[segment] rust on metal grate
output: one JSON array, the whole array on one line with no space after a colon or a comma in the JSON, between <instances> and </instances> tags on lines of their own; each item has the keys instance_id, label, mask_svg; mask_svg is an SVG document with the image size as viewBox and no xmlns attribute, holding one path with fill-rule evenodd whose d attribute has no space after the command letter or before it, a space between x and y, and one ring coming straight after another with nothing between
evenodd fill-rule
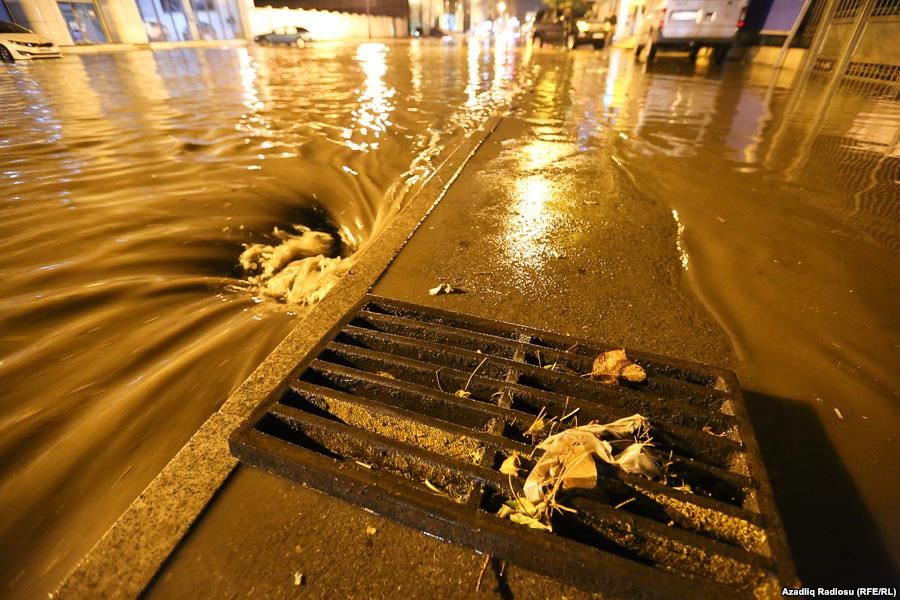
<instances>
[{"instance_id":1,"label":"rust on metal grate","mask_svg":"<svg viewBox=\"0 0 900 600\"><path fill-rule=\"evenodd\" d=\"M368 296L340 327L229 440L233 452L240 460L354 503L448 541L456 542L585 589L622 597L774 597L795 578L774 501L734 374L720 369L639 352L627 352L648 373L645 383L610 387L577 375L590 371L594 356L608 348L539 330ZM525 432L541 411L559 418L577 409L578 422L607 422L637 413L649 418L655 446L668 456L666 481L654 481L598 462L598 488L579 491L566 500L575 511L554 515L553 533L529 529L495 516L502 502L521 492L524 480L499 473L499 466L512 452L533 453L533 441Z\"/></svg>"}]
</instances>

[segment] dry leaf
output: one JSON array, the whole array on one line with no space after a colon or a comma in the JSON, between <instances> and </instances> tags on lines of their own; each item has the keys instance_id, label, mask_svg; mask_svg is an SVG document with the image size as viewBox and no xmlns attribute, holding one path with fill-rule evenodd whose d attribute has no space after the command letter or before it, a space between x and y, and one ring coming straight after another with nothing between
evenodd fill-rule
<instances>
[{"instance_id":1,"label":"dry leaf","mask_svg":"<svg viewBox=\"0 0 900 600\"><path fill-rule=\"evenodd\" d=\"M623 348L600 353L594 360L590 377L605 384L611 385L623 380L630 382L643 382L646 378L646 374L643 368L628 359Z\"/></svg>"},{"instance_id":2,"label":"dry leaf","mask_svg":"<svg viewBox=\"0 0 900 600\"><path fill-rule=\"evenodd\" d=\"M505 459L501 465L500 470L501 473L509 475L517 476L521 469L520 464L519 455L515 453Z\"/></svg>"},{"instance_id":3,"label":"dry leaf","mask_svg":"<svg viewBox=\"0 0 900 600\"><path fill-rule=\"evenodd\" d=\"M441 294L450 294L455 291L453 287L446 283L442 283L437 286L433 288L429 289L429 295L435 296Z\"/></svg>"},{"instance_id":4,"label":"dry leaf","mask_svg":"<svg viewBox=\"0 0 900 600\"><path fill-rule=\"evenodd\" d=\"M537 417L534 421L524 433L530 436L535 436L543 432L545 425L545 420L541 417Z\"/></svg>"},{"instance_id":5,"label":"dry leaf","mask_svg":"<svg viewBox=\"0 0 900 600\"><path fill-rule=\"evenodd\" d=\"M293 575L293 582L295 586L300 586L303 582L304 575L302 573L296 572Z\"/></svg>"},{"instance_id":6,"label":"dry leaf","mask_svg":"<svg viewBox=\"0 0 900 600\"><path fill-rule=\"evenodd\" d=\"M467 399L471 397L471 392L462 389L458 389L454 394L456 396L462 398Z\"/></svg>"},{"instance_id":7,"label":"dry leaf","mask_svg":"<svg viewBox=\"0 0 900 600\"><path fill-rule=\"evenodd\" d=\"M391 379L396 379L396 377L390 373L385 371L377 371L375 374L379 376Z\"/></svg>"},{"instance_id":8,"label":"dry leaf","mask_svg":"<svg viewBox=\"0 0 900 600\"><path fill-rule=\"evenodd\" d=\"M367 526L366 531L367 535L373 535L377 532L377 528L376 528L372 526Z\"/></svg>"},{"instance_id":9,"label":"dry leaf","mask_svg":"<svg viewBox=\"0 0 900 600\"><path fill-rule=\"evenodd\" d=\"M535 518L522 513L515 513L515 512L509 515L509 519L514 523L526 526L530 528L548 531L552 531L551 527L543 523Z\"/></svg>"},{"instance_id":10,"label":"dry leaf","mask_svg":"<svg viewBox=\"0 0 900 600\"><path fill-rule=\"evenodd\" d=\"M838 408L834 408L833 410L838 418L843 420L844 418L844 417L841 412Z\"/></svg>"}]
</instances>

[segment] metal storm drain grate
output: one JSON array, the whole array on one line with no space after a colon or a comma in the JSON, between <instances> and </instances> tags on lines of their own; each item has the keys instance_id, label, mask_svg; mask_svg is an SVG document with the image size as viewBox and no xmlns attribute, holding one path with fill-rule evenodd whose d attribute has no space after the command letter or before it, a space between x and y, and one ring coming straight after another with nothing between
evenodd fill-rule
<instances>
[{"instance_id":1,"label":"metal storm drain grate","mask_svg":"<svg viewBox=\"0 0 900 600\"><path fill-rule=\"evenodd\" d=\"M612 387L577 375L591 371L592 360L606 348L541 331L369 296L341 329L278 395L230 437L232 452L244 462L308 485L449 541L457 542L585 589L622 597L780 597L781 585L794 583L793 569L770 488L734 374L700 365L631 351L627 355L646 370L646 382ZM578 423L608 422L637 413L649 418L655 449L667 456L665 480L652 480L597 461L598 487L571 494L567 510L553 516L553 533L530 528L496 516L503 502L522 493L524 478L502 474L498 468L511 453L534 454L529 428L540 414L559 418L576 410Z\"/></svg>"}]
</instances>

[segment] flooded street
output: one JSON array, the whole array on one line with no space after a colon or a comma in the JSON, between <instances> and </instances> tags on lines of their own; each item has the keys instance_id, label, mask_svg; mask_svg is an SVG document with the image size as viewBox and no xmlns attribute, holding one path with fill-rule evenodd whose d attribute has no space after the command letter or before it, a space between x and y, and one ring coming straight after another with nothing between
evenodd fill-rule
<instances>
[{"instance_id":1,"label":"flooded street","mask_svg":"<svg viewBox=\"0 0 900 600\"><path fill-rule=\"evenodd\" d=\"M0 577L8 587L52 586L95 541L228 395L290 330L303 310L257 297L246 291L238 259L245 243L277 243L272 230L297 224L339 234L343 256L366 242L442 156L500 105L507 105L514 82L503 57L496 67L491 52L451 46L357 44L302 51L230 49L145 51L68 58L51 63L4 65L0 83L3 116L0 122L0 245L0 397L0 538L20 547L2 562Z\"/></svg>"},{"instance_id":2,"label":"flooded street","mask_svg":"<svg viewBox=\"0 0 900 600\"><path fill-rule=\"evenodd\" d=\"M284 304L265 296L238 260L247 245L279 245L277 232L306 226L335 240L327 257L350 264L452 149L488 117L528 101L537 131L532 159L536 172L568 157L609 154L608 166L664 212L677 244L667 250L683 287L703 303L735 351L709 360L738 372L801 573L814 568L809 552L846 535L870 544L872 574L883 574L900 560L896 489L900 345L897 301L900 278L900 108L894 88L834 88L815 80L772 79L770 69L730 64L723 69L666 57L649 69L626 51L570 51L461 41L348 44L301 49L234 48L127 52L76 56L49 63L4 65L0 74L0 399L0 538L17 550L0 564L4 594L29 596L50 591L206 419L303 317L306 301L327 283L296 287L298 304ZM541 215L522 210L518 229L540 228ZM529 302L530 284L525 276L517 302ZM521 260L514 249L500 261Z\"/></svg>"}]
</instances>

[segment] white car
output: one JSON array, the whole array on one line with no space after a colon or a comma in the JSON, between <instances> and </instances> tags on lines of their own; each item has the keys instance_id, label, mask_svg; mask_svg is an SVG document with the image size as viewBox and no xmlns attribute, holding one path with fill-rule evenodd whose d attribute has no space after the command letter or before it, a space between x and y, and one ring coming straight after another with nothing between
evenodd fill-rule
<instances>
[{"instance_id":1,"label":"white car","mask_svg":"<svg viewBox=\"0 0 900 600\"><path fill-rule=\"evenodd\" d=\"M0 21L0 60L7 62L17 60L39 58L61 58L60 49L52 42L15 23Z\"/></svg>"}]
</instances>

